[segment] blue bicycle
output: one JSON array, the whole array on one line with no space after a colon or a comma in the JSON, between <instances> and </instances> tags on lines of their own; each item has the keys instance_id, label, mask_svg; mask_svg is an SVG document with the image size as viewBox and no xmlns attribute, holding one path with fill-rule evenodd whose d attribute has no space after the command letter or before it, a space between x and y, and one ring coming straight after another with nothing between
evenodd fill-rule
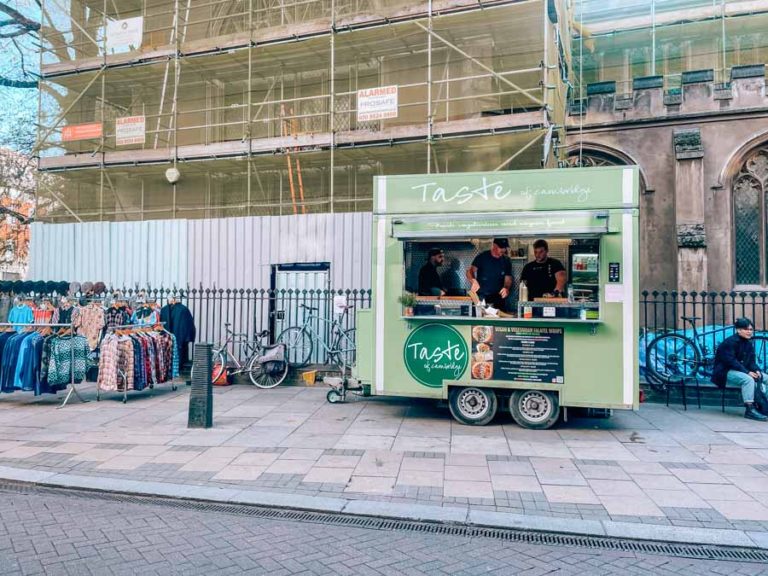
<instances>
[{"instance_id":1,"label":"blue bicycle","mask_svg":"<svg viewBox=\"0 0 768 576\"><path fill-rule=\"evenodd\" d=\"M647 381L654 390L664 391L670 382L678 382L683 379L701 377L709 379L712 374L716 349L715 342L719 342L732 334L734 328L728 327L699 331L695 323L701 317L683 316L681 320L691 326L690 330L669 332L655 337L648 345L646 351ZM768 351L768 338L762 335L751 338L755 348L758 365L767 369Z\"/></svg>"}]
</instances>

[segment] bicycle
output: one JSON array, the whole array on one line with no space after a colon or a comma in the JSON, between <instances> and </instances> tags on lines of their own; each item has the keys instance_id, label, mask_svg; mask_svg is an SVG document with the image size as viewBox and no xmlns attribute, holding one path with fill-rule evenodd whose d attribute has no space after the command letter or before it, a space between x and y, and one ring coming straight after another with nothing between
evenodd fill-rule
<instances>
[{"instance_id":1,"label":"bicycle","mask_svg":"<svg viewBox=\"0 0 768 576\"><path fill-rule=\"evenodd\" d=\"M354 365L356 353L355 329L343 329L343 321L351 306L344 306L342 314L332 320L317 315L318 308L302 304L299 306L308 312L302 325L290 327L283 330L277 338L277 342L286 344L287 350L288 365L294 368L300 368L308 365L313 354L315 341L319 342L326 354L329 362L335 364L343 370ZM313 321L320 321L330 326L331 332L330 347L313 326Z\"/></svg>"},{"instance_id":2,"label":"bicycle","mask_svg":"<svg viewBox=\"0 0 768 576\"><path fill-rule=\"evenodd\" d=\"M682 315L682 320L692 328L692 337L680 332L665 333L655 337L646 348L647 379L652 388L657 391L664 391L670 382L688 378L696 378L699 374L708 378L712 375L716 350L709 349L705 340L717 334L727 334L733 328L725 327L701 332L697 329L696 322L700 317ZM768 338L764 336L755 336L751 339L754 345L758 364L765 369L768 356Z\"/></svg>"},{"instance_id":3,"label":"bicycle","mask_svg":"<svg viewBox=\"0 0 768 576\"><path fill-rule=\"evenodd\" d=\"M227 337L222 345L214 347L212 354L212 362L213 366L212 381L216 382L223 374L225 370L230 369L229 374L234 375L246 373L253 384L261 389L271 389L282 383L287 376L289 370L288 361L276 361L271 364L283 364L274 370L269 370L264 366L270 362L264 363L262 357L277 346L264 345L261 341L269 335L268 329L256 335L254 340L249 340L246 334L239 334L231 330L231 324L227 323L225 327ZM242 362L230 351L230 345L238 343L245 349L247 356L246 361Z\"/></svg>"}]
</instances>

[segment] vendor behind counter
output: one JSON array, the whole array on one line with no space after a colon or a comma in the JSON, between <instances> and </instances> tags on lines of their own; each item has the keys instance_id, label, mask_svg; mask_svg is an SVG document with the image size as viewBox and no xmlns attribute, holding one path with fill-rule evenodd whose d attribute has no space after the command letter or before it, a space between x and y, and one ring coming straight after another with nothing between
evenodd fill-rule
<instances>
[{"instance_id":1,"label":"vendor behind counter","mask_svg":"<svg viewBox=\"0 0 768 576\"><path fill-rule=\"evenodd\" d=\"M546 240L540 239L533 244L535 260L526 264L521 275L520 281L526 283L528 294L528 299L532 301L547 295L561 296L565 293L567 280L567 273L563 263L556 259L549 257L549 246Z\"/></svg>"}]
</instances>

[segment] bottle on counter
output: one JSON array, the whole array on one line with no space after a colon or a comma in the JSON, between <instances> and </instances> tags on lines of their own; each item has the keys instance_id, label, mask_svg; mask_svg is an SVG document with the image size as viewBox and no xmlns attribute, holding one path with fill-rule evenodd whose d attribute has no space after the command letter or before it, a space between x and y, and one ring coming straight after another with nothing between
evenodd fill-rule
<instances>
[{"instance_id":1,"label":"bottle on counter","mask_svg":"<svg viewBox=\"0 0 768 576\"><path fill-rule=\"evenodd\" d=\"M525 281L520 282L519 295L519 301L524 302L528 301L528 290L527 285Z\"/></svg>"},{"instance_id":2,"label":"bottle on counter","mask_svg":"<svg viewBox=\"0 0 768 576\"><path fill-rule=\"evenodd\" d=\"M573 303L574 301L574 292L573 285L569 284L567 288L567 298L569 303Z\"/></svg>"}]
</instances>

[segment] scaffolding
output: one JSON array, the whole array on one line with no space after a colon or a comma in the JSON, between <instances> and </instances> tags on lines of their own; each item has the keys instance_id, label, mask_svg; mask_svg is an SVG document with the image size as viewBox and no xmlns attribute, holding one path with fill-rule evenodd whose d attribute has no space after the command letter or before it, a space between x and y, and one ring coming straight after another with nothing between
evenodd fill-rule
<instances>
[{"instance_id":1,"label":"scaffolding","mask_svg":"<svg viewBox=\"0 0 768 576\"><path fill-rule=\"evenodd\" d=\"M570 33L564 0L123 0L44 0L41 63L43 75L38 144L41 170L53 175L38 192L47 202L37 218L53 222L239 216L371 210L373 176L381 174L507 169L554 166L561 157L570 56ZM363 114L365 90L395 88L397 102L380 115ZM139 118L144 128L136 142L118 139L118 123ZM129 30L121 46L110 31L121 26ZM181 173L177 183L168 183L165 171L173 166Z\"/></svg>"},{"instance_id":2,"label":"scaffolding","mask_svg":"<svg viewBox=\"0 0 768 576\"><path fill-rule=\"evenodd\" d=\"M573 52L576 71L574 97L585 96L587 84L614 81L617 95L627 95L632 93L634 79L661 75L665 91L673 92L682 88L684 72L711 71L711 81L726 86L731 80L731 70L737 66L768 63L768 2L752 0L574 0L571 21L574 32Z\"/></svg>"}]
</instances>

